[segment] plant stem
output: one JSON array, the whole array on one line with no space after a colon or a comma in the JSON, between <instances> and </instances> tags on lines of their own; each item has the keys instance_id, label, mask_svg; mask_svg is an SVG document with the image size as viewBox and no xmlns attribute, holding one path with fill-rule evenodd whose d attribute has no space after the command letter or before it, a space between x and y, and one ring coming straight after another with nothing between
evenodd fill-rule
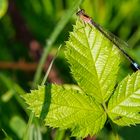
<instances>
[{"instance_id":1,"label":"plant stem","mask_svg":"<svg viewBox=\"0 0 140 140\"><path fill-rule=\"evenodd\" d=\"M34 83L33 87L36 87L37 83L38 84L41 74L43 67L44 64L47 56L53 44L57 38L60 33L68 22L71 17L75 11L79 6L82 2L84 0L75 0L72 7L66 12L65 13L58 23L56 27L52 33L49 40L47 40L46 45L44 49L43 54L40 61L36 72L35 75L33 85Z\"/></svg>"},{"instance_id":2,"label":"plant stem","mask_svg":"<svg viewBox=\"0 0 140 140\"><path fill-rule=\"evenodd\" d=\"M115 138L115 140L120 140L120 139L115 126L111 120L109 119L110 124L112 128L113 133ZM105 102L103 102L102 105L106 113L107 113L107 108Z\"/></svg>"},{"instance_id":3,"label":"plant stem","mask_svg":"<svg viewBox=\"0 0 140 140\"><path fill-rule=\"evenodd\" d=\"M120 138L118 134L115 126L110 119L109 121L112 128L113 133L115 138L115 140L120 140Z\"/></svg>"}]
</instances>

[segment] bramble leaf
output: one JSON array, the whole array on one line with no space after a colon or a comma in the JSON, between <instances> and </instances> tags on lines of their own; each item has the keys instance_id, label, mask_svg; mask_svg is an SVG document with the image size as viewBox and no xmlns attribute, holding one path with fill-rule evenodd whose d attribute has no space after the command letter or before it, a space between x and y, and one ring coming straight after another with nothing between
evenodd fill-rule
<instances>
[{"instance_id":1,"label":"bramble leaf","mask_svg":"<svg viewBox=\"0 0 140 140\"><path fill-rule=\"evenodd\" d=\"M59 127L62 129L66 129L68 128L72 130L72 135L79 137L84 137L88 135L93 135L99 132L105 124L107 117L105 108L103 108L104 104L110 97L114 89L116 83L116 79L118 72L120 61L120 57L118 48L101 33L94 27L88 24L84 28L84 24L78 20L75 25L73 32L70 33L70 37L66 44L66 49L65 54L67 59L70 64L70 68L73 75L78 85L79 86L63 85L64 86L52 85L42 86L37 90L32 90L31 93L23 96L30 109L34 112L36 116L44 120L46 125L55 128Z\"/></svg>"},{"instance_id":2,"label":"bramble leaf","mask_svg":"<svg viewBox=\"0 0 140 140\"><path fill-rule=\"evenodd\" d=\"M127 76L118 86L114 94L109 101L108 106L108 114L112 121L117 124L123 126L136 125L134 124L140 123L140 71L139 71L129 76Z\"/></svg>"},{"instance_id":3,"label":"bramble leaf","mask_svg":"<svg viewBox=\"0 0 140 140\"><path fill-rule=\"evenodd\" d=\"M34 112L37 117L40 117L44 119L46 125L55 128L59 127L63 129L65 129L70 128L72 131L72 135L79 137L84 137L88 135L88 134L93 135L97 133L103 127L107 117L105 112L100 104L95 102L94 98L91 97L86 95L80 90L79 89L72 86L67 86L49 85L47 86L40 86L37 90L33 90L32 89L31 94L27 94L23 96L30 109Z\"/></svg>"},{"instance_id":4,"label":"bramble leaf","mask_svg":"<svg viewBox=\"0 0 140 140\"><path fill-rule=\"evenodd\" d=\"M120 60L120 57L118 48L100 32L94 27L88 24L84 25L83 23L78 20L74 28L73 32L70 33L70 37L66 44L67 48L65 52L66 56L67 59L70 64L71 71L80 88L87 94L93 96L98 102L102 103L108 100L108 99L112 93L112 92L116 83L116 77L118 72Z\"/></svg>"}]
</instances>

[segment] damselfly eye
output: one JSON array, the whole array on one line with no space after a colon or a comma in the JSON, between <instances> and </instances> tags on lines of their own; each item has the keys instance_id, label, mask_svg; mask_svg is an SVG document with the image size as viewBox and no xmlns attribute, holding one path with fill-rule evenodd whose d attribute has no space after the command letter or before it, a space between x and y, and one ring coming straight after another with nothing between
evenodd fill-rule
<instances>
[{"instance_id":1,"label":"damselfly eye","mask_svg":"<svg viewBox=\"0 0 140 140\"><path fill-rule=\"evenodd\" d=\"M85 10L83 9L81 9L75 14L79 16L80 15L85 13Z\"/></svg>"},{"instance_id":2,"label":"damselfly eye","mask_svg":"<svg viewBox=\"0 0 140 140\"><path fill-rule=\"evenodd\" d=\"M85 10L83 9L81 9L81 13L85 13Z\"/></svg>"}]
</instances>

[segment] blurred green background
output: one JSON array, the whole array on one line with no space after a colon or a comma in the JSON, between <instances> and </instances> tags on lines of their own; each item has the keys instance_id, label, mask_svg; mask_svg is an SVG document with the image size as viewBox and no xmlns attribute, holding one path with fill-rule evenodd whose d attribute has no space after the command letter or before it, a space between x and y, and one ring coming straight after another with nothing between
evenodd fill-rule
<instances>
[{"instance_id":1,"label":"blurred green background","mask_svg":"<svg viewBox=\"0 0 140 140\"><path fill-rule=\"evenodd\" d=\"M72 27L77 18L76 15L71 12L78 1L70 0L5 0L0 0L0 129L0 140L6 140L10 139L17 140L23 139L46 140L73 140L76 138L70 137L70 131L53 130L42 125L42 121L35 119L30 125L29 118L29 113L24 102L19 96L31 90L34 84L34 78L38 63L43 53L43 50L48 47L50 40L52 43L49 47L47 58L43 67L43 71L37 84L40 84L43 77L60 44L62 44L62 47L49 75L47 82L52 82L60 84L65 83L74 83L74 79L72 78L69 70L69 66L64 56L65 43L68 39L69 32L72 31ZM128 51L135 60L140 64L140 0L84 0L79 6L80 8L84 8L89 15L94 18L94 20L113 33L129 43L130 47ZM138 126L133 127L119 128L120 137L125 140L138 140L140 137L140 127ZM92 138L88 137L85 139L90 140L113 140L112 131L107 125L98 135ZM121 67L122 74L119 77L124 77L128 72L132 71L128 62ZM28 133L29 138L25 138Z\"/></svg>"}]
</instances>

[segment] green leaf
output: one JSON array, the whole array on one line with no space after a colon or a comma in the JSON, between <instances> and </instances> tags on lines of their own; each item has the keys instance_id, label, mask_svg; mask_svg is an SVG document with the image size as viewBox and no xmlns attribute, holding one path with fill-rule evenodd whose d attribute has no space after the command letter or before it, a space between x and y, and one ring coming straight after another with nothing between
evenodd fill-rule
<instances>
[{"instance_id":1,"label":"green leaf","mask_svg":"<svg viewBox=\"0 0 140 140\"><path fill-rule=\"evenodd\" d=\"M74 31L70 33L70 36L69 40L66 44L67 48L65 53L69 63L70 63L71 71L80 88L87 94L93 96L98 102L102 103L108 100L108 99L112 93L114 86L116 83L116 77L118 72L120 60L120 57L118 48L110 41L99 31L94 27L88 24L84 25L83 23L78 20L76 24L76 26L74 26Z\"/></svg>"},{"instance_id":2,"label":"green leaf","mask_svg":"<svg viewBox=\"0 0 140 140\"><path fill-rule=\"evenodd\" d=\"M8 1L6 0L0 0L0 17L1 19L2 15L3 17L6 12L8 7Z\"/></svg>"},{"instance_id":3,"label":"green leaf","mask_svg":"<svg viewBox=\"0 0 140 140\"><path fill-rule=\"evenodd\" d=\"M30 109L34 112L36 116L41 118L46 121L45 122L46 125L55 128L59 127L62 129L66 129L68 128L72 130L72 135L80 137L84 137L88 135L88 134L93 135L97 133L103 127L107 117L105 112L104 111L104 110L100 104L95 102L94 98L91 97L82 92L78 87L74 86L69 86L49 85L47 86L41 86L36 90L31 91L31 94L27 94L23 95L23 97L26 101L26 102L29 106Z\"/></svg>"},{"instance_id":4,"label":"green leaf","mask_svg":"<svg viewBox=\"0 0 140 140\"><path fill-rule=\"evenodd\" d=\"M108 106L108 114L112 121L117 124L123 126L136 125L134 124L140 123L140 71L139 71L129 76L127 76L118 86L114 94L109 101Z\"/></svg>"}]
</instances>

